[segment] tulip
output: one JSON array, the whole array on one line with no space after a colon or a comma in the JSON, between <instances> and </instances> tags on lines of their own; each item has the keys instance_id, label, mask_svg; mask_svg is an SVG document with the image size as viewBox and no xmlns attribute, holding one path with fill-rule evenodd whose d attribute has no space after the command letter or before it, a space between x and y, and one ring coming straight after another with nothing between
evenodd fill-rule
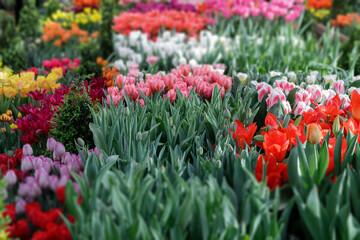
<instances>
[{"instance_id":1,"label":"tulip","mask_svg":"<svg viewBox=\"0 0 360 240\"><path fill-rule=\"evenodd\" d=\"M28 196L34 199L35 198L41 195L41 189L39 185L35 182L31 183L29 185L29 191Z\"/></svg>"},{"instance_id":2,"label":"tulip","mask_svg":"<svg viewBox=\"0 0 360 240\"><path fill-rule=\"evenodd\" d=\"M53 151L54 151L56 143L56 140L53 138L49 138L47 141L47 149L52 152Z\"/></svg>"},{"instance_id":3,"label":"tulip","mask_svg":"<svg viewBox=\"0 0 360 240\"><path fill-rule=\"evenodd\" d=\"M315 123L312 123L307 126L307 131L306 136L307 142L311 144L315 144L320 143L322 136L321 131L319 125Z\"/></svg>"},{"instance_id":4,"label":"tulip","mask_svg":"<svg viewBox=\"0 0 360 240\"><path fill-rule=\"evenodd\" d=\"M39 168L37 169L36 169L35 173L35 177L38 184L41 188L47 188L49 185L49 175L47 171L43 168Z\"/></svg>"},{"instance_id":5,"label":"tulip","mask_svg":"<svg viewBox=\"0 0 360 240\"><path fill-rule=\"evenodd\" d=\"M334 121L332 131L333 129L333 134L336 136L339 134L341 129L339 116L337 116Z\"/></svg>"},{"instance_id":6,"label":"tulip","mask_svg":"<svg viewBox=\"0 0 360 240\"><path fill-rule=\"evenodd\" d=\"M18 193L21 197L27 197L29 193L30 189L29 185L25 183L21 183L19 186Z\"/></svg>"},{"instance_id":7,"label":"tulip","mask_svg":"<svg viewBox=\"0 0 360 240\"><path fill-rule=\"evenodd\" d=\"M71 177L71 174L69 170L68 166L64 165L60 167L60 174L61 176L65 176L69 178Z\"/></svg>"},{"instance_id":8,"label":"tulip","mask_svg":"<svg viewBox=\"0 0 360 240\"><path fill-rule=\"evenodd\" d=\"M59 184L59 180L57 176L56 175L52 175L50 176L49 177L49 187L54 191L56 191L56 187L57 188Z\"/></svg>"},{"instance_id":9,"label":"tulip","mask_svg":"<svg viewBox=\"0 0 360 240\"><path fill-rule=\"evenodd\" d=\"M351 95L351 112L354 118L359 121L360 119L360 95L358 91L353 91Z\"/></svg>"},{"instance_id":10,"label":"tulip","mask_svg":"<svg viewBox=\"0 0 360 240\"><path fill-rule=\"evenodd\" d=\"M12 170L8 170L6 174L5 175L5 179L8 186L11 187L16 184L17 180L17 178L15 172Z\"/></svg>"},{"instance_id":11,"label":"tulip","mask_svg":"<svg viewBox=\"0 0 360 240\"><path fill-rule=\"evenodd\" d=\"M59 142L56 142L54 150L54 152L57 158L60 159L65 153L65 148L63 144Z\"/></svg>"},{"instance_id":12,"label":"tulip","mask_svg":"<svg viewBox=\"0 0 360 240\"><path fill-rule=\"evenodd\" d=\"M18 215L25 213L25 207L26 203L21 197L17 202L15 207L16 211L16 214L20 214Z\"/></svg>"},{"instance_id":13,"label":"tulip","mask_svg":"<svg viewBox=\"0 0 360 240\"><path fill-rule=\"evenodd\" d=\"M23 147L23 152L24 156L32 156L33 154L33 150L30 144L25 144Z\"/></svg>"},{"instance_id":14,"label":"tulip","mask_svg":"<svg viewBox=\"0 0 360 240\"><path fill-rule=\"evenodd\" d=\"M29 171L33 169L32 157L26 156L22 158L21 163L21 171L25 171L23 172Z\"/></svg>"}]
</instances>

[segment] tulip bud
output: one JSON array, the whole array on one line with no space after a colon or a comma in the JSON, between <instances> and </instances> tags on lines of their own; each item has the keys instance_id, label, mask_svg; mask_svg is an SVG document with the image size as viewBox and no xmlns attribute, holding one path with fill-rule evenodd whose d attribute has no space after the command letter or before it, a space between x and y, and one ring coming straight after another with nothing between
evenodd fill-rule
<instances>
[{"instance_id":1,"label":"tulip bud","mask_svg":"<svg viewBox=\"0 0 360 240\"><path fill-rule=\"evenodd\" d=\"M247 74L243 73L238 73L238 75L237 76L242 84L246 84L248 76Z\"/></svg>"},{"instance_id":2,"label":"tulip bud","mask_svg":"<svg viewBox=\"0 0 360 240\"><path fill-rule=\"evenodd\" d=\"M22 116L21 112L18 113L18 118L21 118Z\"/></svg>"},{"instance_id":3,"label":"tulip bud","mask_svg":"<svg viewBox=\"0 0 360 240\"><path fill-rule=\"evenodd\" d=\"M81 138L77 138L77 142L80 147L83 148L85 145L85 143L83 139Z\"/></svg>"},{"instance_id":4,"label":"tulip bud","mask_svg":"<svg viewBox=\"0 0 360 240\"><path fill-rule=\"evenodd\" d=\"M7 110L6 113L6 115L11 116L12 116L12 111L11 110Z\"/></svg>"},{"instance_id":5,"label":"tulip bud","mask_svg":"<svg viewBox=\"0 0 360 240\"><path fill-rule=\"evenodd\" d=\"M339 116L337 116L334 121L332 131L333 129L333 134L336 136L339 134L341 129Z\"/></svg>"},{"instance_id":6,"label":"tulip bud","mask_svg":"<svg viewBox=\"0 0 360 240\"><path fill-rule=\"evenodd\" d=\"M33 154L33 150L30 144L25 144L23 147L23 152L24 156L32 156Z\"/></svg>"},{"instance_id":7,"label":"tulip bud","mask_svg":"<svg viewBox=\"0 0 360 240\"><path fill-rule=\"evenodd\" d=\"M11 187L16 184L17 180L17 178L15 172L12 170L8 170L6 174L5 175L6 182L9 187Z\"/></svg>"},{"instance_id":8,"label":"tulip bud","mask_svg":"<svg viewBox=\"0 0 360 240\"><path fill-rule=\"evenodd\" d=\"M130 115L130 111L128 107L125 107L124 112L125 117L129 116Z\"/></svg>"},{"instance_id":9,"label":"tulip bud","mask_svg":"<svg viewBox=\"0 0 360 240\"><path fill-rule=\"evenodd\" d=\"M142 133L140 132L139 131L136 135L136 139L137 141L141 141L142 139Z\"/></svg>"},{"instance_id":10,"label":"tulip bud","mask_svg":"<svg viewBox=\"0 0 360 240\"><path fill-rule=\"evenodd\" d=\"M230 119L231 118L231 114L229 110L227 109L225 109L223 114L226 119Z\"/></svg>"},{"instance_id":11,"label":"tulip bud","mask_svg":"<svg viewBox=\"0 0 360 240\"><path fill-rule=\"evenodd\" d=\"M215 163L215 167L219 169L221 168L222 164L220 160L217 160Z\"/></svg>"},{"instance_id":12,"label":"tulip bud","mask_svg":"<svg viewBox=\"0 0 360 240\"><path fill-rule=\"evenodd\" d=\"M200 156L201 155L203 154L203 149L204 148L200 147L197 149Z\"/></svg>"},{"instance_id":13,"label":"tulip bud","mask_svg":"<svg viewBox=\"0 0 360 240\"><path fill-rule=\"evenodd\" d=\"M306 136L307 138L307 142L311 144L315 144L320 143L322 136L321 131L317 123L312 123L307 126L307 132Z\"/></svg>"}]
</instances>

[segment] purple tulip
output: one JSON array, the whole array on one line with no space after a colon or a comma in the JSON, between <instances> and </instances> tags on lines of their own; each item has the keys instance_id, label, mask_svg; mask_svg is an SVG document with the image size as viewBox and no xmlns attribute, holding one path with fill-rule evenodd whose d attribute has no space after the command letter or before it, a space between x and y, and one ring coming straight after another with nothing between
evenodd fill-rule
<instances>
[{"instance_id":1,"label":"purple tulip","mask_svg":"<svg viewBox=\"0 0 360 240\"><path fill-rule=\"evenodd\" d=\"M55 175L50 175L49 178L50 188L54 191L56 191L57 187L58 189L59 180L57 176Z\"/></svg>"},{"instance_id":2,"label":"purple tulip","mask_svg":"<svg viewBox=\"0 0 360 240\"><path fill-rule=\"evenodd\" d=\"M63 144L59 142L56 142L54 150L55 155L59 158L61 158L65 153L65 148Z\"/></svg>"},{"instance_id":3,"label":"purple tulip","mask_svg":"<svg viewBox=\"0 0 360 240\"><path fill-rule=\"evenodd\" d=\"M41 168L43 164L43 162L41 158L42 157L35 157L32 159L33 165L33 169Z\"/></svg>"},{"instance_id":4,"label":"purple tulip","mask_svg":"<svg viewBox=\"0 0 360 240\"><path fill-rule=\"evenodd\" d=\"M49 185L49 175L47 171L43 168L39 168L37 169L36 169L35 173L35 177L39 186L42 188L47 188Z\"/></svg>"},{"instance_id":5,"label":"purple tulip","mask_svg":"<svg viewBox=\"0 0 360 240\"><path fill-rule=\"evenodd\" d=\"M63 165L60 167L60 175L63 176L67 176L69 179L71 176L71 174L68 167L69 166Z\"/></svg>"},{"instance_id":6,"label":"purple tulip","mask_svg":"<svg viewBox=\"0 0 360 240\"><path fill-rule=\"evenodd\" d=\"M42 192L40 187L35 181L34 183L30 183L29 186L30 189L28 195L30 197L33 199L41 195Z\"/></svg>"},{"instance_id":7,"label":"purple tulip","mask_svg":"<svg viewBox=\"0 0 360 240\"><path fill-rule=\"evenodd\" d=\"M33 150L30 144L25 144L23 147L23 152L24 156L32 156L33 154Z\"/></svg>"},{"instance_id":8,"label":"purple tulip","mask_svg":"<svg viewBox=\"0 0 360 240\"><path fill-rule=\"evenodd\" d=\"M21 165L21 170L25 172L28 171L32 170L33 168L32 158L34 157L26 156L22 158Z\"/></svg>"},{"instance_id":9,"label":"purple tulip","mask_svg":"<svg viewBox=\"0 0 360 240\"><path fill-rule=\"evenodd\" d=\"M16 184L17 180L17 178L15 172L12 170L8 170L6 174L5 173L5 178L8 186L10 186L10 187Z\"/></svg>"},{"instance_id":10,"label":"purple tulip","mask_svg":"<svg viewBox=\"0 0 360 240\"><path fill-rule=\"evenodd\" d=\"M70 179L69 178L69 177L64 175L64 176L61 177L58 183L58 187L57 185L58 188L61 187L65 186Z\"/></svg>"},{"instance_id":11,"label":"purple tulip","mask_svg":"<svg viewBox=\"0 0 360 240\"><path fill-rule=\"evenodd\" d=\"M49 138L47 141L47 149L52 152L54 151L56 143L56 140L53 138Z\"/></svg>"},{"instance_id":12,"label":"purple tulip","mask_svg":"<svg viewBox=\"0 0 360 240\"><path fill-rule=\"evenodd\" d=\"M17 202L15 207L16 211L16 214L21 214L25 213L25 207L26 203L21 197Z\"/></svg>"},{"instance_id":13,"label":"purple tulip","mask_svg":"<svg viewBox=\"0 0 360 240\"><path fill-rule=\"evenodd\" d=\"M73 154L72 154L68 152L67 152L62 156L62 160L61 163L67 165L69 161L69 160L73 158Z\"/></svg>"},{"instance_id":14,"label":"purple tulip","mask_svg":"<svg viewBox=\"0 0 360 240\"><path fill-rule=\"evenodd\" d=\"M18 193L21 197L27 197L29 193L30 189L29 185L25 183L21 183L19 186Z\"/></svg>"}]
</instances>

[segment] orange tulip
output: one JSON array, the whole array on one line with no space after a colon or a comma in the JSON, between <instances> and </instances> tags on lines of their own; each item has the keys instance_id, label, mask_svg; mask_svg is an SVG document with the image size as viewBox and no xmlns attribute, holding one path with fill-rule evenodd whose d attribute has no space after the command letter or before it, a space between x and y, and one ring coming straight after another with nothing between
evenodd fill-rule
<instances>
[{"instance_id":1,"label":"orange tulip","mask_svg":"<svg viewBox=\"0 0 360 240\"><path fill-rule=\"evenodd\" d=\"M351 99L351 112L354 118L359 121L360 119L360 95L356 90L352 92Z\"/></svg>"},{"instance_id":2,"label":"orange tulip","mask_svg":"<svg viewBox=\"0 0 360 240\"><path fill-rule=\"evenodd\" d=\"M311 144L315 144L320 143L320 142L322 138L322 133L318 124L316 123L312 123L308 125L307 130L306 139L307 137L307 142Z\"/></svg>"}]
</instances>

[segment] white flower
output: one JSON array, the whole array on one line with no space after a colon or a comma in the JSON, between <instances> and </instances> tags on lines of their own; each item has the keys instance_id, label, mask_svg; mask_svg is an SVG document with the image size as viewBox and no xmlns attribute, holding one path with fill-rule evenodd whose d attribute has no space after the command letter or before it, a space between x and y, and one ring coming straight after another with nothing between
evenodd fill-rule
<instances>
[{"instance_id":1,"label":"white flower","mask_svg":"<svg viewBox=\"0 0 360 240\"><path fill-rule=\"evenodd\" d=\"M271 71L270 72L270 78L277 76L281 76L283 74L281 72Z\"/></svg>"},{"instance_id":2,"label":"white flower","mask_svg":"<svg viewBox=\"0 0 360 240\"><path fill-rule=\"evenodd\" d=\"M337 76L335 75L325 75L324 78L326 84L328 84L332 85L336 80Z\"/></svg>"},{"instance_id":3,"label":"white flower","mask_svg":"<svg viewBox=\"0 0 360 240\"><path fill-rule=\"evenodd\" d=\"M296 72L289 72L288 75L289 81L295 83L296 82L297 76L295 73Z\"/></svg>"},{"instance_id":4,"label":"white flower","mask_svg":"<svg viewBox=\"0 0 360 240\"><path fill-rule=\"evenodd\" d=\"M307 83L311 84L315 84L316 80L316 75L310 75L308 76L307 76L305 80L306 80Z\"/></svg>"},{"instance_id":5,"label":"white flower","mask_svg":"<svg viewBox=\"0 0 360 240\"><path fill-rule=\"evenodd\" d=\"M247 80L248 76L247 74L243 73L242 74L241 72L237 74L237 76L242 84L245 84Z\"/></svg>"},{"instance_id":6,"label":"white flower","mask_svg":"<svg viewBox=\"0 0 360 240\"><path fill-rule=\"evenodd\" d=\"M126 70L126 66L124 64L123 60L121 59L114 62L114 64L115 68L119 70Z\"/></svg>"}]
</instances>

